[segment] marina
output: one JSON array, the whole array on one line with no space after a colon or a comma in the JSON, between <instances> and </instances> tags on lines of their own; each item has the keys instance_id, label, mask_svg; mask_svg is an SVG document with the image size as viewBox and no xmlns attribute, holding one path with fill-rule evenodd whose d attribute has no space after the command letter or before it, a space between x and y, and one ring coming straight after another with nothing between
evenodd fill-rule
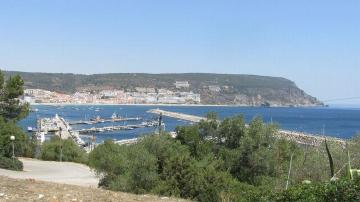
<instances>
[{"instance_id":1,"label":"marina","mask_svg":"<svg viewBox=\"0 0 360 202\"><path fill-rule=\"evenodd\" d=\"M83 121L67 122L64 118L55 113L55 116L51 118L39 118L37 121L37 128L28 127L28 131L33 133L33 134L41 143L45 141L45 135L51 134L59 137L62 139L66 139L70 138L74 140L78 145L84 147L87 145L80 135L87 134L93 135L97 133L109 132L109 131L132 130L142 128L154 127L158 127L158 122L153 120L148 121L144 121L140 123L136 124L122 125L118 125L98 127L84 128L78 129L74 129L69 125L83 124L87 124ZM113 116L111 119L100 119L98 115L97 120L90 120L88 124L95 124L111 122L116 123L114 122L136 121L143 120L139 117L131 118L121 118Z\"/></svg>"}]
</instances>

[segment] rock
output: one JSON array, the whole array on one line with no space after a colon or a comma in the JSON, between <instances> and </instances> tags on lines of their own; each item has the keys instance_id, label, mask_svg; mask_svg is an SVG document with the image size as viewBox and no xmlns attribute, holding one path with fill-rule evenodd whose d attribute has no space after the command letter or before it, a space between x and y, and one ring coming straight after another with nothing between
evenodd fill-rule
<instances>
[{"instance_id":1,"label":"rock","mask_svg":"<svg viewBox=\"0 0 360 202\"><path fill-rule=\"evenodd\" d=\"M40 199L44 197L44 195L43 194L39 194L38 197L38 199Z\"/></svg>"},{"instance_id":2,"label":"rock","mask_svg":"<svg viewBox=\"0 0 360 202\"><path fill-rule=\"evenodd\" d=\"M0 197L2 197L6 195L4 193L0 193Z\"/></svg>"}]
</instances>

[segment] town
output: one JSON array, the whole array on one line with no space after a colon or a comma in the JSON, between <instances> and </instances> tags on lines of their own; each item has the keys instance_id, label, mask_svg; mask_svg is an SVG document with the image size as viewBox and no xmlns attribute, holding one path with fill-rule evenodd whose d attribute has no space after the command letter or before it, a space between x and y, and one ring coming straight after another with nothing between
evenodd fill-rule
<instances>
[{"instance_id":1,"label":"town","mask_svg":"<svg viewBox=\"0 0 360 202\"><path fill-rule=\"evenodd\" d=\"M174 83L177 91L173 91L165 88L160 89L143 87L136 87L135 90L123 89L111 89L111 88L99 90L87 89L76 92L72 94L68 94L40 89L25 89L23 100L31 104L37 103L62 104L199 104L201 100L200 95L191 91L186 91L190 84L186 81L178 81Z\"/></svg>"}]
</instances>

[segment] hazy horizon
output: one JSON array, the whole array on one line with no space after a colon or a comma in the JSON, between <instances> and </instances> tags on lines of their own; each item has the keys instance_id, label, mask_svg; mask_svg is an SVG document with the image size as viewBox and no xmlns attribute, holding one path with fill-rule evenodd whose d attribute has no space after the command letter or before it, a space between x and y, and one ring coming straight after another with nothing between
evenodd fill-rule
<instances>
[{"instance_id":1,"label":"hazy horizon","mask_svg":"<svg viewBox=\"0 0 360 202\"><path fill-rule=\"evenodd\" d=\"M360 12L360 2L355 0L343 2L333 1L310 1L292 2L283 0L275 1L169 1L159 0L149 1L116 1L8 1L0 3L0 68L11 71L90 74L99 73L205 73L242 74L283 77L293 81L307 93L322 100L356 97L360 97L360 57ZM360 98L341 102L349 104L360 104Z\"/></svg>"}]
</instances>

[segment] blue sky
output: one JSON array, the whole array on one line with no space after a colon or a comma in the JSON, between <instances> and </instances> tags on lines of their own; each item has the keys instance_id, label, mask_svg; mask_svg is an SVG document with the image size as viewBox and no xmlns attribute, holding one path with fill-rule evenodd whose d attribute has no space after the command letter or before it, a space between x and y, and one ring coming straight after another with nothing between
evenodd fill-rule
<instances>
[{"instance_id":1,"label":"blue sky","mask_svg":"<svg viewBox=\"0 0 360 202\"><path fill-rule=\"evenodd\" d=\"M202 72L240 74L254 74L286 77L294 81L307 92L323 100L348 97L360 97L360 1L302 0L293 1L259 0L242 1L164 0L95 1L65 0L58 1L22 0L7 1L0 0L0 69L38 72L67 72L88 74L110 72L136 72L159 73ZM360 103L360 99L352 102Z\"/></svg>"}]
</instances>

